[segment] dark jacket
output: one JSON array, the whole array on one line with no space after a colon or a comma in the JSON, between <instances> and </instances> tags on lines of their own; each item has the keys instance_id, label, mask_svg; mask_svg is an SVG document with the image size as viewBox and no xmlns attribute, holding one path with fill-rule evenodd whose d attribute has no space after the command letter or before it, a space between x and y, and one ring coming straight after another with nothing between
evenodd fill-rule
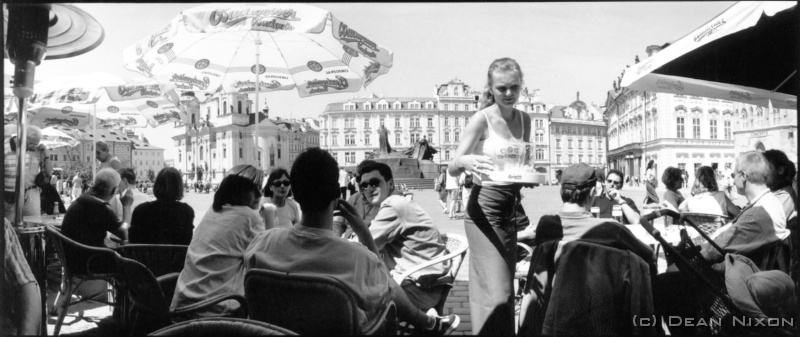
<instances>
[{"instance_id":1,"label":"dark jacket","mask_svg":"<svg viewBox=\"0 0 800 337\"><path fill-rule=\"evenodd\" d=\"M526 287L526 291L534 296L520 327L519 335L653 335L656 331L654 326L633 325L633 317L650 317L654 314L650 272L647 263L634 253L579 240L568 242L552 241L544 243L537 247L533 254ZM555 256L559 245L564 245L559 256Z\"/></svg>"}]
</instances>

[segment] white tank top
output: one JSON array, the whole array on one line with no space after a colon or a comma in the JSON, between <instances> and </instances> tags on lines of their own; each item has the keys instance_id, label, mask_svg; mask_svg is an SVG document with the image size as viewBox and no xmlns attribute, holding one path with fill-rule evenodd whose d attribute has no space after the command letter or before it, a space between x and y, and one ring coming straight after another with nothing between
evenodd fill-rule
<instances>
[{"instance_id":1,"label":"white tank top","mask_svg":"<svg viewBox=\"0 0 800 337\"><path fill-rule=\"evenodd\" d=\"M493 164L500 170L505 164L505 158L514 158L525 154L526 145L524 141L525 129L525 125L523 116L519 116L522 124L522 133L520 138L514 138L513 136L509 139L502 138L494 132L489 118L484 109L481 112L487 120L489 131L489 136L484 140L478 142L476 149L475 154L487 156L493 158ZM514 183L492 181L486 174L474 174L474 183L485 186L492 186L511 185ZM515 110L516 113L522 113Z\"/></svg>"}]
</instances>

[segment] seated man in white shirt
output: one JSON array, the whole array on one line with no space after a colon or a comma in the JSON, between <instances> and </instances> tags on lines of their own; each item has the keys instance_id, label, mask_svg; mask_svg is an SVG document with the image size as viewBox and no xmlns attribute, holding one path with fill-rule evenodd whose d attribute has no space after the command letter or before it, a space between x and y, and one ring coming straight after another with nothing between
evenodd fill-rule
<instances>
[{"instance_id":1,"label":"seated man in white shirt","mask_svg":"<svg viewBox=\"0 0 800 337\"><path fill-rule=\"evenodd\" d=\"M446 254L446 248L441 239L439 231L426 211L415 202L402 196L393 193L394 189L393 175L389 166L383 163L368 160L361 163L358 168L361 179L360 188L373 207L379 207L378 213L368 226L376 245L391 275L400 285L417 308L427 310L435 306L443 295L437 281L449 272L450 264L436 264L415 273L405 280L398 279L402 274L418 265L434 260Z\"/></svg>"},{"instance_id":2,"label":"seated man in white shirt","mask_svg":"<svg viewBox=\"0 0 800 337\"><path fill-rule=\"evenodd\" d=\"M246 269L258 268L276 271L329 276L337 279L350 289L358 300L360 310L357 314L362 327L367 326L390 301L394 300L399 318L428 332L447 334L460 322L455 314L445 317L429 316L415 307L389 275L388 270L378 255L378 251L366 225L359 219L353 206L340 199L337 163L328 153L318 148L309 148L297 157L290 173L295 199L300 205L303 215L301 222L288 228L278 228L262 232L254 237L244 255ZM352 226L353 230L363 244L349 242L336 236L333 231L333 210L339 211Z\"/></svg>"}]
</instances>

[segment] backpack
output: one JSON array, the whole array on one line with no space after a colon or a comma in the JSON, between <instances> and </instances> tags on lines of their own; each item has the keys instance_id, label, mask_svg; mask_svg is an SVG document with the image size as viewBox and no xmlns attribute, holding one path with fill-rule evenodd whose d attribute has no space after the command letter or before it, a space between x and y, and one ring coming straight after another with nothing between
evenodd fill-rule
<instances>
[{"instance_id":1,"label":"backpack","mask_svg":"<svg viewBox=\"0 0 800 337\"><path fill-rule=\"evenodd\" d=\"M472 188L474 183L473 182L473 175L471 174L469 174L465 176L465 177L463 186L466 188Z\"/></svg>"}]
</instances>

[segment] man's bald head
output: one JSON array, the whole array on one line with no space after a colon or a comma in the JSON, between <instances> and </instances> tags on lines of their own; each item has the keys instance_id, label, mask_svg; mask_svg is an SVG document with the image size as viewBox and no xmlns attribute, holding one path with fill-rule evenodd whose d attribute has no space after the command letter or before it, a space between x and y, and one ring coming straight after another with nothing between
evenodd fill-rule
<instances>
[{"instance_id":1,"label":"man's bald head","mask_svg":"<svg viewBox=\"0 0 800 337\"><path fill-rule=\"evenodd\" d=\"M101 140L100 140L96 142L96 157L100 162L104 163L108 161L110 159L109 148L107 143Z\"/></svg>"},{"instance_id":2,"label":"man's bald head","mask_svg":"<svg viewBox=\"0 0 800 337\"><path fill-rule=\"evenodd\" d=\"M113 195L115 191L121 180L121 178L118 172L111 168L106 168L98 171L95 177L91 190L98 196L104 199L110 199Z\"/></svg>"},{"instance_id":3,"label":"man's bald head","mask_svg":"<svg viewBox=\"0 0 800 337\"><path fill-rule=\"evenodd\" d=\"M29 151L35 151L39 144L42 138L42 132L40 128L29 124L26 128L26 149Z\"/></svg>"}]
</instances>

